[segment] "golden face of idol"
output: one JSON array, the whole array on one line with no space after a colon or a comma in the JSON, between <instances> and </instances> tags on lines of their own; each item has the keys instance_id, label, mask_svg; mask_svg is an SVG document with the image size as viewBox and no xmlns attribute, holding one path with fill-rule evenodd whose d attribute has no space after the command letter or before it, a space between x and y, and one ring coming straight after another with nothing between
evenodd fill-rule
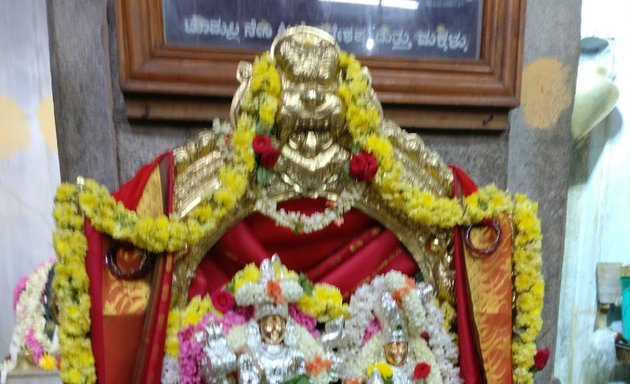
<instances>
[{"instance_id":1,"label":"golden face of idol","mask_svg":"<svg viewBox=\"0 0 630 384\"><path fill-rule=\"evenodd\" d=\"M279 315L275 314L263 317L258 320L260 334L263 342L267 344L274 345L278 345L282 343L284 339L285 332L286 326L286 320Z\"/></svg>"},{"instance_id":2,"label":"golden face of idol","mask_svg":"<svg viewBox=\"0 0 630 384\"><path fill-rule=\"evenodd\" d=\"M406 360L408 352L408 342L398 341L400 342L389 342L385 344L384 349L386 361L390 364L396 366L400 366L404 364Z\"/></svg>"}]
</instances>

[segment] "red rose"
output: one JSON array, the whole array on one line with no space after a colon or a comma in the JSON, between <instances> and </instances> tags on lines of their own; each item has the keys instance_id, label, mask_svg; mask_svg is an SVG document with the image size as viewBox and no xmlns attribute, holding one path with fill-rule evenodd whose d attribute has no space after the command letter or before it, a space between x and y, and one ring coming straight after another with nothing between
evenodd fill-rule
<instances>
[{"instance_id":1,"label":"red rose","mask_svg":"<svg viewBox=\"0 0 630 384\"><path fill-rule=\"evenodd\" d=\"M423 331L420 336L421 336L421 338L425 340L428 344L429 343L430 337L427 331Z\"/></svg>"},{"instance_id":2,"label":"red rose","mask_svg":"<svg viewBox=\"0 0 630 384\"><path fill-rule=\"evenodd\" d=\"M262 166L269 169L274 167L279 158L280 154L280 152L275 148L271 146L270 147L267 151L266 151L261 154L260 158L260 162Z\"/></svg>"},{"instance_id":3,"label":"red rose","mask_svg":"<svg viewBox=\"0 0 630 384\"><path fill-rule=\"evenodd\" d=\"M371 182L374 178L378 170L378 164L374 155L367 153L367 162L365 170L364 177L366 182Z\"/></svg>"},{"instance_id":4,"label":"red rose","mask_svg":"<svg viewBox=\"0 0 630 384\"><path fill-rule=\"evenodd\" d=\"M359 180L363 180L364 170L367 164L367 160L363 154L364 152L362 151L352 156L349 165L349 175Z\"/></svg>"},{"instance_id":5,"label":"red rose","mask_svg":"<svg viewBox=\"0 0 630 384\"><path fill-rule=\"evenodd\" d=\"M349 168L349 175L361 181L371 182L375 176L378 170L378 164L374 155L368 152L364 151L360 151L351 157Z\"/></svg>"},{"instance_id":6,"label":"red rose","mask_svg":"<svg viewBox=\"0 0 630 384\"><path fill-rule=\"evenodd\" d=\"M233 296L230 292L225 290L216 291L211 294L211 299L214 307L221 312L225 313L233 308L235 304L235 300Z\"/></svg>"},{"instance_id":7,"label":"red rose","mask_svg":"<svg viewBox=\"0 0 630 384\"><path fill-rule=\"evenodd\" d=\"M272 144L270 139L268 136L259 134L254 137L254 138L252 142L252 146L255 153L261 155L265 153L271 148L272 148Z\"/></svg>"},{"instance_id":8,"label":"red rose","mask_svg":"<svg viewBox=\"0 0 630 384\"><path fill-rule=\"evenodd\" d=\"M413 378L417 380L423 379L428 376L431 371L431 365L426 362L421 362L416 365L416 366L413 373Z\"/></svg>"},{"instance_id":9,"label":"red rose","mask_svg":"<svg viewBox=\"0 0 630 384\"><path fill-rule=\"evenodd\" d=\"M540 370L544 369L547 363L550 354L549 349L545 348L540 348L542 349L538 349L534 357L534 368L538 370Z\"/></svg>"}]
</instances>

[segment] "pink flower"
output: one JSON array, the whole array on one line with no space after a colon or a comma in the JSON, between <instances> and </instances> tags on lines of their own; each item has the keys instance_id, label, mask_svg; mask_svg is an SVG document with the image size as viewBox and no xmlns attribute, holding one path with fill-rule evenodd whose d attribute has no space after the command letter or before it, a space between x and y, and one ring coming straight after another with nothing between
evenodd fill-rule
<instances>
[{"instance_id":1,"label":"pink flower","mask_svg":"<svg viewBox=\"0 0 630 384\"><path fill-rule=\"evenodd\" d=\"M34 334L34 330L30 327L25 338L25 344L32 354L35 362L38 363L41 358L43 357L44 353L43 349L39 343L36 339Z\"/></svg>"},{"instance_id":2,"label":"pink flower","mask_svg":"<svg viewBox=\"0 0 630 384\"><path fill-rule=\"evenodd\" d=\"M370 322L366 328L363 339L361 343L361 347L362 346L368 342L371 338L381 330L380 324L376 318Z\"/></svg>"},{"instance_id":3,"label":"pink flower","mask_svg":"<svg viewBox=\"0 0 630 384\"><path fill-rule=\"evenodd\" d=\"M214 307L221 312L224 313L232 309L235 304L235 300L231 292L224 290L216 291L211 294L211 299Z\"/></svg>"},{"instance_id":4,"label":"pink flower","mask_svg":"<svg viewBox=\"0 0 630 384\"><path fill-rule=\"evenodd\" d=\"M305 329L309 331L313 337L318 337L319 333L316 328L317 322L315 318L303 312L298 309L297 305L293 304L289 304L289 314L294 321L305 328Z\"/></svg>"},{"instance_id":5,"label":"pink flower","mask_svg":"<svg viewBox=\"0 0 630 384\"><path fill-rule=\"evenodd\" d=\"M236 308L236 313L241 316L245 318L245 320L247 320L251 319L254 315L254 307L252 306L240 306Z\"/></svg>"},{"instance_id":6,"label":"pink flower","mask_svg":"<svg viewBox=\"0 0 630 384\"><path fill-rule=\"evenodd\" d=\"M22 292L23 292L30 276L26 275L21 277L15 287L13 294L13 310L15 311L20 297Z\"/></svg>"}]
</instances>

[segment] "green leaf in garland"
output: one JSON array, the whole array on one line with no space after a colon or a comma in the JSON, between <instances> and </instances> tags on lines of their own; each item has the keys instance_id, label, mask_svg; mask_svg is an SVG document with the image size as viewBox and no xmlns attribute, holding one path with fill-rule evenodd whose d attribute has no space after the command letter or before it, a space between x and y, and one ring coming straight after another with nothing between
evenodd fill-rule
<instances>
[{"instance_id":1,"label":"green leaf in garland","mask_svg":"<svg viewBox=\"0 0 630 384\"><path fill-rule=\"evenodd\" d=\"M282 384L308 384L310 383L309 376L305 374L303 374L301 375L296 377L292 379L282 382Z\"/></svg>"},{"instance_id":2,"label":"green leaf in garland","mask_svg":"<svg viewBox=\"0 0 630 384\"><path fill-rule=\"evenodd\" d=\"M358 142L354 142L351 147L351 153L354 154L358 153L361 149L362 149L360 144Z\"/></svg>"},{"instance_id":3,"label":"green leaf in garland","mask_svg":"<svg viewBox=\"0 0 630 384\"><path fill-rule=\"evenodd\" d=\"M314 285L304 273L300 273L299 276L299 283L303 289L304 293L307 295L311 295L312 292L314 288Z\"/></svg>"},{"instance_id":4,"label":"green leaf in garland","mask_svg":"<svg viewBox=\"0 0 630 384\"><path fill-rule=\"evenodd\" d=\"M257 169L256 175L257 181L258 183L264 185L268 183L269 179L269 171L265 168L261 166L260 165Z\"/></svg>"}]
</instances>

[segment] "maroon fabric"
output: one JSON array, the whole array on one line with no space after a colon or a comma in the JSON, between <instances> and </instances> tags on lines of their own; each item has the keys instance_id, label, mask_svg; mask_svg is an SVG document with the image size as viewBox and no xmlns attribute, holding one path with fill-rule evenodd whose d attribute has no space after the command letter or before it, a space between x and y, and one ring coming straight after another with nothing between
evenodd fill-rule
<instances>
[{"instance_id":1,"label":"maroon fabric","mask_svg":"<svg viewBox=\"0 0 630 384\"><path fill-rule=\"evenodd\" d=\"M149 322L149 340L144 347L143 356L144 367L142 367L142 373L139 382L149 384L160 384L164 353L168 316L171 300L171 291L174 267L174 256L171 254L161 256L159 261L161 269L155 272L161 274L157 277L157 281L152 288L157 298L157 300L153 307L153 312L147 316L146 321ZM159 157L167 169L168 180L166 180L167 196L167 204L165 208L165 213L169 214L173 211L174 189L174 164L172 152L168 152ZM160 162L155 165L159 166Z\"/></svg>"},{"instance_id":2,"label":"maroon fabric","mask_svg":"<svg viewBox=\"0 0 630 384\"><path fill-rule=\"evenodd\" d=\"M95 366L97 378L103 382L106 375L105 365L104 330L103 318L102 275L102 267L104 251L102 241L102 235L96 231L86 218L84 226L84 231L88 246L86 257L86 272L89 278L89 291L91 303L90 312L91 326L90 335L92 346L92 350L95 360Z\"/></svg>"},{"instance_id":3,"label":"maroon fabric","mask_svg":"<svg viewBox=\"0 0 630 384\"><path fill-rule=\"evenodd\" d=\"M105 353L106 345L106 333L117 331L113 329L108 329L104 326L103 307L103 276L105 248L103 235L94 230L87 220L84 230L88 245L88 250L86 256L86 271L90 280L89 290L91 302L90 314L91 320L91 335L92 349L94 356L98 382L106 383L109 376L115 377L122 368L118 367L107 367ZM118 201L122 202L129 210L135 210L143 193L146 182L155 168L164 157L173 156L169 153L165 153L157 158L151 163L142 167L133 178L123 185L111 195ZM131 323L121 321L120 326L125 328ZM131 359L131 370L135 359ZM135 355L135 351L127 351Z\"/></svg>"},{"instance_id":4,"label":"maroon fabric","mask_svg":"<svg viewBox=\"0 0 630 384\"><path fill-rule=\"evenodd\" d=\"M459 347L460 374L466 384L475 384L484 382L480 363L480 358L476 344L476 339L472 323L471 307L462 240L461 228L454 228L454 245L455 290L456 298L457 328ZM464 171L457 167L450 165L454 175L454 180L453 189L455 196L460 197L466 196L473 193L477 190L477 186L472 180Z\"/></svg>"}]
</instances>

